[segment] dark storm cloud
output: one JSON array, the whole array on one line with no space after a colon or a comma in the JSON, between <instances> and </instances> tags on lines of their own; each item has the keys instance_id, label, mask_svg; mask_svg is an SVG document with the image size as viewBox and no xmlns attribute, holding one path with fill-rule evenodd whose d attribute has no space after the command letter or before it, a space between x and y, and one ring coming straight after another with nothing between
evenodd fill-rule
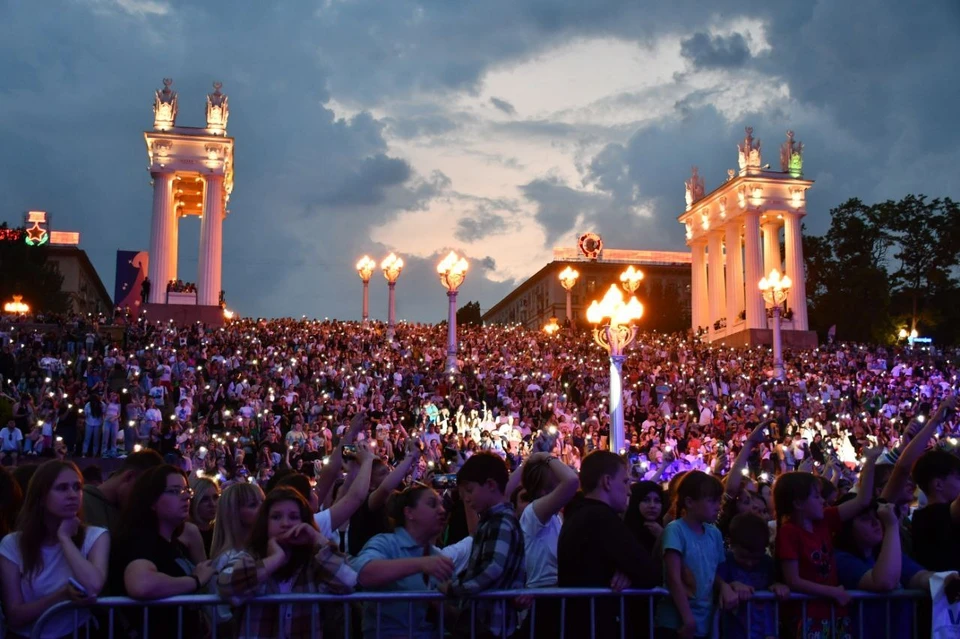
<instances>
[{"instance_id":1,"label":"dark storm cloud","mask_svg":"<svg viewBox=\"0 0 960 639\"><path fill-rule=\"evenodd\" d=\"M417 170L388 147L386 133L427 145L460 134L465 120L459 112L414 107L379 118L363 110L435 91L455 97L478 95L486 71L529 59L575 39L616 38L646 46L665 36L684 41L691 77L703 69L732 81L747 71L783 82L790 100L778 96L731 121L717 109L731 95L713 87L683 97L669 116L634 127L619 138L588 124L569 124L539 113L530 120L492 125L493 133L567 144L600 136L620 140L579 161L582 183L566 183L550 175L528 180L522 189L552 243L581 216L613 246L682 247L683 233L675 219L683 205L683 181L697 163L710 191L736 163L735 144L749 123L763 140L765 160L775 165L784 130L792 127L806 144L806 175L818 182L809 195L808 228L821 231L829 208L854 195L869 201L915 192L958 197L960 133L954 119L960 88L949 74L951 61L960 59L960 4L946 1L873 3L868 11L855 3L784 3L720 0L705 10L698 0L642 4L629 0L509 0L436 2L363 0L281 4L183 0L53 0L44 3L0 2L0 55L5 62L0 102L0 191L11 221L28 208L47 208L59 229L82 231L82 243L111 289L115 249L147 248L151 198L141 131L150 126L152 94L164 76L173 76L180 95L180 123L202 125L204 97L214 79L222 80L231 105L230 134L236 137L236 183L225 227L224 282L231 305L253 315L359 316L359 286L352 265L363 252L381 257L387 250L370 242L370 229L405 211L420 210L457 188L445 174ZM410 259L397 290L399 316L433 321L445 316L445 298L434 273L436 256ZM512 286L491 281L490 256L477 255L461 295L487 308ZM711 37L720 22L745 19L762 22L770 49L743 60L744 36ZM194 279L199 225L191 218L181 222L181 273ZM331 97L361 113L339 118L329 107ZM468 216L463 234L486 229L483 216ZM771 85L758 82L751 97L758 98ZM385 307L385 285L371 295Z\"/></svg>"},{"instance_id":2,"label":"dark storm cloud","mask_svg":"<svg viewBox=\"0 0 960 639\"><path fill-rule=\"evenodd\" d=\"M463 217L458 220L455 235L456 239L465 242L473 242L489 236L503 233L508 227L506 222L501 216L486 208L481 208L471 215Z\"/></svg>"},{"instance_id":3,"label":"dark storm cloud","mask_svg":"<svg viewBox=\"0 0 960 639\"><path fill-rule=\"evenodd\" d=\"M681 41L681 55L689 60L695 68L709 69L714 68L733 68L742 66L750 57L750 51L746 40L742 34L734 33L729 36L718 35L712 36L704 32L699 32L688 38Z\"/></svg>"},{"instance_id":4,"label":"dark storm cloud","mask_svg":"<svg viewBox=\"0 0 960 639\"><path fill-rule=\"evenodd\" d=\"M411 177L411 169L408 163L402 159L389 157L383 154L377 155L363 159L350 176L346 176L329 194L322 195L317 204L328 206L370 205L383 203L386 189L392 186L401 185Z\"/></svg>"},{"instance_id":5,"label":"dark storm cloud","mask_svg":"<svg viewBox=\"0 0 960 639\"><path fill-rule=\"evenodd\" d=\"M493 106L504 113L510 116L516 115L516 110L514 106L509 102L505 100L495 97L491 97L490 101Z\"/></svg>"}]
</instances>

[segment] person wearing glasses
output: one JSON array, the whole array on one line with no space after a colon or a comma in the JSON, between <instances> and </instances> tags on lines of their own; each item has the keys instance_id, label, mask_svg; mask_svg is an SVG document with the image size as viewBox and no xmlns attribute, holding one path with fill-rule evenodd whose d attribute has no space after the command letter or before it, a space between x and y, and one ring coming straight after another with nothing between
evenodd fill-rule
<instances>
[{"instance_id":1,"label":"person wearing glasses","mask_svg":"<svg viewBox=\"0 0 960 639\"><path fill-rule=\"evenodd\" d=\"M178 539L190 514L192 491L189 487L185 473L175 466L164 464L146 471L138 478L131 491L129 502L122 514L114 550L111 554L109 577L111 593L143 600L151 600L201 592L216 574L211 561L204 561L194 564L190 559L186 546ZM147 608L149 637L177 636L178 618L175 608ZM182 611L182 637L204 636L202 619L198 610L187 608ZM138 631L144 627L143 613L134 613L125 617L130 629Z\"/></svg>"}]
</instances>

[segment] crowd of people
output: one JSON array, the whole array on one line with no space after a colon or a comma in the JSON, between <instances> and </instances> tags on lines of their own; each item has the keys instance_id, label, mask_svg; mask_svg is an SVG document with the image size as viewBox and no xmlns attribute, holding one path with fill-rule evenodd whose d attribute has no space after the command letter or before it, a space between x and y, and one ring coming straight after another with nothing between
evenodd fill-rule
<instances>
[{"instance_id":1,"label":"crowd of people","mask_svg":"<svg viewBox=\"0 0 960 639\"><path fill-rule=\"evenodd\" d=\"M446 370L445 326L399 324L392 342L381 324L299 320L237 320L220 329L139 321L128 322L121 341L78 330L35 331L20 323L0 335L0 459L15 469L0 480L0 574L7 633L26 637L39 615L55 601L88 599L105 592L147 599L207 591L224 597L215 612L185 611L183 622L198 637L214 622L240 637L307 636L317 619L309 605L237 607L254 595L275 593L437 590L457 601L485 590L600 587L620 590L666 587L650 620L646 606L597 599L593 614L583 601L538 600L532 615L527 600L480 601L458 618L452 610L445 629L468 636L552 636L589 636L591 618L599 636L647 636L651 620L659 636L702 637L718 628L724 637L878 637L883 614L853 614L849 590L925 589L933 573L960 570L960 464L956 444L957 353L926 348L897 349L838 343L810 351L786 352L784 380L774 378L769 348L719 348L684 335L641 334L630 348L623 369L624 442L610 442L608 358L587 334L567 328L552 336L511 326L460 327L458 371ZM335 608L321 610L328 637L350 624L364 636L439 636L434 603L364 605L353 619L339 619ZM804 608L760 602L745 606L757 591L818 596ZM174 636L171 616L150 615L151 636ZM72 628L73 615L53 621L46 636L59 637ZM913 608L896 603L895 623L911 628ZM104 478L100 466L117 469ZM131 632L143 624L128 618Z\"/></svg>"},{"instance_id":2,"label":"crowd of people","mask_svg":"<svg viewBox=\"0 0 960 639\"><path fill-rule=\"evenodd\" d=\"M187 282L177 279L168 281L167 286L167 292L186 293L196 293L197 289L195 283L191 282Z\"/></svg>"}]
</instances>

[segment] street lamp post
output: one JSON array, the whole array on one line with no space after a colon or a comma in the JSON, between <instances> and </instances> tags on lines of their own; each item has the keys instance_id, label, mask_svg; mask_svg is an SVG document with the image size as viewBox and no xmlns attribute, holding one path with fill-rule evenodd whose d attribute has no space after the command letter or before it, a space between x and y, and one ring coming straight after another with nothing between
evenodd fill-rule
<instances>
[{"instance_id":1,"label":"street lamp post","mask_svg":"<svg viewBox=\"0 0 960 639\"><path fill-rule=\"evenodd\" d=\"M376 267L376 263L368 256L364 255L356 264L357 271L363 282L362 321L367 322L369 315L369 305L368 296L369 282Z\"/></svg>"},{"instance_id":2,"label":"street lamp post","mask_svg":"<svg viewBox=\"0 0 960 639\"><path fill-rule=\"evenodd\" d=\"M783 380L785 374L782 355L781 328L781 306L786 299L792 284L791 280L787 275L782 276L777 269L772 269L767 277L760 280L759 287L763 297L767 304L772 306L773 318L773 337L774 377L779 380Z\"/></svg>"},{"instance_id":3,"label":"street lamp post","mask_svg":"<svg viewBox=\"0 0 960 639\"><path fill-rule=\"evenodd\" d=\"M600 302L592 301L587 311L587 318L590 323L598 325L593 332L594 341L608 352L610 360L610 381L609 410L611 419L609 447L615 453L621 453L625 440L622 395L622 365L625 359L624 350L635 338L638 329L632 322L641 318L643 314L643 306L633 295L625 302L623 292L616 285L612 285Z\"/></svg>"},{"instance_id":4,"label":"street lamp post","mask_svg":"<svg viewBox=\"0 0 960 639\"><path fill-rule=\"evenodd\" d=\"M560 272L559 277L561 284L566 292L566 318L572 327L574 321L572 315L572 290L579 276L579 272L568 265L564 270Z\"/></svg>"},{"instance_id":5,"label":"street lamp post","mask_svg":"<svg viewBox=\"0 0 960 639\"><path fill-rule=\"evenodd\" d=\"M388 320L387 337L389 341L393 341L395 333L395 290L396 282L403 268L404 264L403 260L392 253L381 262L380 266L388 283Z\"/></svg>"},{"instance_id":6,"label":"street lamp post","mask_svg":"<svg viewBox=\"0 0 960 639\"><path fill-rule=\"evenodd\" d=\"M465 258L458 256L456 252L452 251L436 266L442 284L446 287L449 300L448 320L447 355L446 370L450 372L458 372L457 357L456 318L456 300L458 288L464 281L469 264Z\"/></svg>"},{"instance_id":7,"label":"street lamp post","mask_svg":"<svg viewBox=\"0 0 960 639\"><path fill-rule=\"evenodd\" d=\"M630 265L620 276L621 285L626 292L631 295L635 293L644 277L644 273L632 265Z\"/></svg>"}]
</instances>

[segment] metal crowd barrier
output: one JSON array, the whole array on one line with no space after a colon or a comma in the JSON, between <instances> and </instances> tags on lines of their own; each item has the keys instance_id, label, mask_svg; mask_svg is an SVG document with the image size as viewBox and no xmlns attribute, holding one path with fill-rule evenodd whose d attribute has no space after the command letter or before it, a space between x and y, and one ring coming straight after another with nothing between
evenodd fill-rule
<instances>
[{"instance_id":1,"label":"metal crowd barrier","mask_svg":"<svg viewBox=\"0 0 960 639\"><path fill-rule=\"evenodd\" d=\"M189 595L146 601L122 597L102 597L87 606L68 601L59 603L46 610L34 624L30 639L42 639L45 624L65 614L73 614L73 639L125 638L132 636L149 639L150 615L164 614L164 609L175 607L177 611L177 639L203 639L195 636L184 637L183 620L184 607L200 609L207 613L210 639L226 639L256 636L246 610L249 606L312 605L310 637L318 637L321 629L320 606L343 606L342 634L334 634L339 639L361 638L361 630L352 627L352 608L355 604L376 603L376 638L380 639L381 605L406 603L408 607L408 637L413 638L418 631L412 628L414 603L458 601L433 591L417 592L362 592L343 595L311 593L261 596L248 600L234 608L234 619L246 619L246 624L237 624L229 634L217 622L216 609L230 603L216 595ZM516 639L535 636L538 599L560 599L559 639L586 639L567 635L565 631L568 601L582 603L586 598L590 612L590 639L609 639L597 634L596 599L617 599L619 606L619 638L627 639L625 620L628 612L642 614L650 638L654 637L655 599L670 596L666 589L612 591L608 589L546 589L489 591L465 600L471 620L470 639L474 639L478 631L475 620L477 602L482 600L511 601L519 597L531 598L532 602L527 610L528 622L523 625L524 633L512 635ZM896 601L912 603L912 638L919 639L918 620L921 601L929 602L929 593L922 591L899 590L886 593L849 591L852 601L847 607L849 617L858 621L856 628L863 634L864 602L879 602L885 604L886 639L905 639L893 636L891 604ZM769 592L757 591L751 600L741 605L746 614L746 637L752 637L752 606L757 603L774 603L774 626L780 628L780 605L800 606L802 620L807 621L807 605L811 602L830 603L831 621L835 627L837 605L831 601L794 593L784 603ZM142 615L142 624L136 627L125 626L117 616L117 609L137 608ZM440 606L435 637L452 636L444 606ZM90 610L96 619L81 625L80 610ZM627 600L645 598L645 606L639 607ZM630 636L639 636L637 627Z\"/></svg>"}]
</instances>

